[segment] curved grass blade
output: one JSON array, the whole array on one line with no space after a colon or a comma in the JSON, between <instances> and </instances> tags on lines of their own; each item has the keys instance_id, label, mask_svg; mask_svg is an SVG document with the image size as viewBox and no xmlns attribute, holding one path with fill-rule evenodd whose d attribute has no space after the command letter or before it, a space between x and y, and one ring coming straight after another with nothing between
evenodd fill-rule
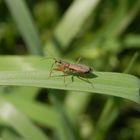
<instances>
[{"instance_id":1,"label":"curved grass blade","mask_svg":"<svg viewBox=\"0 0 140 140\"><path fill-rule=\"evenodd\" d=\"M117 118L120 113L120 108L122 101L121 103L120 99L110 98L106 103L102 112L97 122L94 134L92 137L94 139L99 140L103 140L108 132L110 128L114 122ZM135 53L129 62L128 66L127 67L124 71L124 73L129 73L131 69L132 69L135 62L138 56L138 53ZM104 120L107 120L105 123Z\"/></svg>"},{"instance_id":2,"label":"curved grass blade","mask_svg":"<svg viewBox=\"0 0 140 140\"><path fill-rule=\"evenodd\" d=\"M59 94L56 90L52 90L54 91L49 94L49 95L51 102L53 105L53 106L55 109L59 117L59 120L60 124L57 128L58 132L60 136L60 139L64 140L68 139L66 140L74 140L81 139L79 134L76 130L74 126L71 121L67 115L67 111L66 113L63 107L63 106L58 99L59 95Z\"/></svg>"},{"instance_id":3,"label":"curved grass blade","mask_svg":"<svg viewBox=\"0 0 140 140\"><path fill-rule=\"evenodd\" d=\"M4 95L1 97L3 97L8 101L10 102L23 112L30 118L40 124L51 128L55 128L59 125L58 122L58 115L55 110L51 107L45 104L44 106L43 104L33 101L28 101L24 99L19 99L19 97L12 96L8 96Z\"/></svg>"},{"instance_id":4,"label":"curved grass blade","mask_svg":"<svg viewBox=\"0 0 140 140\"><path fill-rule=\"evenodd\" d=\"M65 77L66 81L64 84L64 76L62 72L53 71L53 73L51 77L49 77L50 69L53 62L55 61L48 59L44 62L40 61L40 57L12 57L8 56L10 57L0 57L0 85L11 85L28 86L43 87L57 89L71 90L87 92L106 94L124 98L129 99L138 103L140 102L139 92L140 86L140 80L136 77L132 75L119 73L109 72L95 72L88 77L80 79L76 76L78 75L74 75L73 74L74 79L73 83L71 79L72 75L69 75ZM14 67L11 69L9 65ZM23 72L23 67L25 67L25 69Z\"/></svg>"},{"instance_id":5,"label":"curved grass blade","mask_svg":"<svg viewBox=\"0 0 140 140\"><path fill-rule=\"evenodd\" d=\"M20 32L27 46L27 49L28 47L30 53L38 55L42 55L44 53L41 50L41 44L37 31L37 29L36 29L31 16L27 7L24 1L25 0L5 0L6 3L11 13L13 18L14 18L16 25L17 25Z\"/></svg>"},{"instance_id":6,"label":"curved grass blade","mask_svg":"<svg viewBox=\"0 0 140 140\"><path fill-rule=\"evenodd\" d=\"M63 17L62 19L56 28L55 32L54 33L55 38L56 36L56 41L59 42L62 47L66 48L72 40L80 30L87 19L91 14L96 7L98 3L100 0L82 0L78 1L74 1Z\"/></svg>"},{"instance_id":7,"label":"curved grass blade","mask_svg":"<svg viewBox=\"0 0 140 140\"><path fill-rule=\"evenodd\" d=\"M36 127L25 117L22 113L15 109L15 107L7 101L2 98L0 100L0 118L4 121L11 127L15 130L22 136L27 139L33 140L31 139L38 140L46 140L48 139L47 136L46 136Z\"/></svg>"},{"instance_id":8,"label":"curved grass blade","mask_svg":"<svg viewBox=\"0 0 140 140\"><path fill-rule=\"evenodd\" d=\"M56 72L54 76L50 77L48 77L49 73L49 71L4 71L0 72L0 85L9 85L24 86L28 86L43 87L57 89L71 90L98 93L111 95L125 98L136 102L139 103L139 79L134 76L126 74L117 73L105 72L95 72L96 78L93 78L89 81L93 83L93 86L89 83L85 81L80 79L75 76L74 78L74 82L72 82L71 77L71 75L70 75L66 77L66 80L67 86L64 82L64 77L61 72Z\"/></svg>"}]
</instances>

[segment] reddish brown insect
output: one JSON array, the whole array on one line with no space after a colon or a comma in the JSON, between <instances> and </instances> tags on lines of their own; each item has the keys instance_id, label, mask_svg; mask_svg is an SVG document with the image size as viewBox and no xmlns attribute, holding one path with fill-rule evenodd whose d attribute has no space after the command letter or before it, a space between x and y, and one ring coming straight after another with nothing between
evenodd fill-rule
<instances>
[{"instance_id":1,"label":"reddish brown insect","mask_svg":"<svg viewBox=\"0 0 140 140\"><path fill-rule=\"evenodd\" d=\"M89 67L85 65L81 64L72 64L67 62L63 60L58 60L54 58L55 62L52 66L50 72L49 76L51 76L52 71L54 70L61 71L65 74L64 77L64 84L65 82L65 76L71 73L72 75L72 82L73 80L73 74L78 74L78 77L83 80L89 83L93 86L92 82L91 82L87 79L82 79L82 77L86 78L87 74L90 74L92 71L93 70ZM56 68L53 68L54 64L56 65Z\"/></svg>"},{"instance_id":2,"label":"reddish brown insect","mask_svg":"<svg viewBox=\"0 0 140 140\"><path fill-rule=\"evenodd\" d=\"M55 59L55 62L52 66L51 70L50 73L50 77L53 69L52 68L53 68L54 64L56 64L57 67L55 68L54 69L55 70L61 71L65 73L71 72L74 73L83 74L87 74L92 72L92 69L89 67L85 65L81 64L72 64L62 60L59 60Z\"/></svg>"}]
</instances>

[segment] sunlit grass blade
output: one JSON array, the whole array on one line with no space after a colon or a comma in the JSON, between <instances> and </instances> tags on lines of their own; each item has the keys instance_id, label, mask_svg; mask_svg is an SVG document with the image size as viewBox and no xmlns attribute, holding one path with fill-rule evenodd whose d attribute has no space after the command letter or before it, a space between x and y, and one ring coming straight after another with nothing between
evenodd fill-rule
<instances>
[{"instance_id":1,"label":"sunlit grass blade","mask_svg":"<svg viewBox=\"0 0 140 140\"><path fill-rule=\"evenodd\" d=\"M42 54L41 47L41 43L38 35L37 30L34 24L31 16L27 7L27 5L26 5L24 0L5 0L6 3L12 15L13 19L14 19L17 26L25 42L30 53L40 55Z\"/></svg>"},{"instance_id":2,"label":"sunlit grass blade","mask_svg":"<svg viewBox=\"0 0 140 140\"><path fill-rule=\"evenodd\" d=\"M42 62L40 58L41 57L20 57L16 56L18 57L6 57L8 58L2 57L0 59L0 85L13 85L28 86L43 87L57 89L71 90L87 92L98 93L116 96L125 98L136 102L139 103L139 82L140 82L138 78L132 75L119 73L109 72L95 72L88 77L88 79L91 83L88 82L86 77L82 79L78 78L75 74L74 79L73 83L70 75L69 75L65 77L66 81L64 84L64 76L62 72L53 71L52 75L50 78L49 75L51 66L54 61L50 59L47 59L46 62ZM9 64L13 67L12 72L10 66L9 68ZM23 70L23 67L25 67L25 70Z\"/></svg>"},{"instance_id":3,"label":"sunlit grass blade","mask_svg":"<svg viewBox=\"0 0 140 140\"><path fill-rule=\"evenodd\" d=\"M16 131L22 136L27 139L42 140L46 140L48 139L47 136L44 135L43 132L42 132L30 122L31 121L27 119L22 113L15 109L15 107L7 101L2 98L0 100L0 115L1 119L7 123L7 125L8 125Z\"/></svg>"},{"instance_id":4,"label":"sunlit grass blade","mask_svg":"<svg viewBox=\"0 0 140 140\"><path fill-rule=\"evenodd\" d=\"M106 134L109 130L112 125L119 115L120 113L120 107L122 103L120 100L120 99L111 98L109 99L108 99L105 105L96 125L95 133L94 134L93 139L99 140L103 140L104 139ZM127 67L124 71L125 73L129 73L133 66L138 56L138 53L135 53L129 62L128 66ZM105 122L104 121L104 120L109 120Z\"/></svg>"},{"instance_id":5,"label":"sunlit grass blade","mask_svg":"<svg viewBox=\"0 0 140 140\"><path fill-rule=\"evenodd\" d=\"M8 128L8 127L4 129L3 129L3 131L1 132L1 136L4 140L25 140L24 138L18 135L16 132L14 132L13 130L11 130L11 128ZM27 140L27 139L26 140Z\"/></svg>"},{"instance_id":6,"label":"sunlit grass blade","mask_svg":"<svg viewBox=\"0 0 140 140\"><path fill-rule=\"evenodd\" d=\"M113 16L104 24L103 25L98 32L97 36L101 37L103 36L107 38L108 37L116 36L121 34L128 26L133 20L139 11L140 3L140 1L135 1L132 6L128 11L128 6L129 4L127 0L122 1L120 0L118 5L117 9L113 11Z\"/></svg>"},{"instance_id":7,"label":"sunlit grass blade","mask_svg":"<svg viewBox=\"0 0 140 140\"><path fill-rule=\"evenodd\" d=\"M129 99L138 103L139 103L139 79L134 76L126 74L117 73L105 72L93 72L96 76L96 78L94 78L90 79L90 82L94 83L93 84L93 86L89 83L85 81L80 79L76 76L75 75L74 80L72 83L71 76L72 75L67 76L66 79L66 85L64 82L64 77L62 73L58 72L56 72L54 76L48 78L49 72L45 71L4 71L0 72L0 85L11 85L28 86L43 87L57 89L72 90L89 92L105 94L110 95L112 95Z\"/></svg>"},{"instance_id":8,"label":"sunlit grass blade","mask_svg":"<svg viewBox=\"0 0 140 140\"><path fill-rule=\"evenodd\" d=\"M72 40L77 34L81 29L83 24L85 23L87 19L91 14L96 7L98 3L101 0L80 0L78 1L74 1L65 14L62 18L62 19L58 25L55 30L54 35L58 43L60 43L61 46L65 48L65 47L69 45L69 44Z\"/></svg>"},{"instance_id":9,"label":"sunlit grass blade","mask_svg":"<svg viewBox=\"0 0 140 140\"><path fill-rule=\"evenodd\" d=\"M26 99L22 99L19 97L3 95L1 96L3 97L13 104L24 113L30 118L36 122L45 126L52 128L56 128L58 125L58 116L55 110L50 106L45 104L45 105L41 103L39 103L35 101L27 101Z\"/></svg>"},{"instance_id":10,"label":"sunlit grass blade","mask_svg":"<svg viewBox=\"0 0 140 140\"><path fill-rule=\"evenodd\" d=\"M140 36L139 35L131 34L129 35L127 35L124 40L123 42L124 42L126 48L135 48L133 47L138 48L140 47Z\"/></svg>"},{"instance_id":11,"label":"sunlit grass blade","mask_svg":"<svg viewBox=\"0 0 140 140\"><path fill-rule=\"evenodd\" d=\"M69 91L66 96L65 101L65 108L67 112L73 121L74 121L79 118L79 115L85 111L87 106L88 106L89 102L89 100L92 98L90 97L94 95L92 94L87 92L87 93L73 91Z\"/></svg>"},{"instance_id":12,"label":"sunlit grass blade","mask_svg":"<svg viewBox=\"0 0 140 140\"><path fill-rule=\"evenodd\" d=\"M109 47L114 47L114 51L116 48L119 51L120 48L118 48L122 45L121 42L117 41L119 36L120 35L124 32L127 27L131 24L138 13L140 8L140 1L138 0L133 2L133 3L130 8L129 6L129 2L126 0L123 1L119 0L118 3L115 8L112 12L110 18L106 20L98 30L94 33L94 37L93 40L90 41L85 43L81 43L79 47L76 47L79 49L74 49L71 53L70 51L70 55L74 55L76 57L80 56L78 55L88 58L92 58L97 57L101 55L103 51L100 50L100 46L101 46L107 50L107 49L110 50L111 48ZM139 48L139 41L138 39L139 37L134 35L132 38L124 39L125 45L125 47L132 47L137 46L135 47ZM116 41L114 42L109 41L113 38L113 36ZM111 43L111 45L108 45L108 42ZM102 39L104 39L103 43L102 40ZM129 43L133 43L134 44L129 44ZM79 48L80 46L80 50ZM96 53L93 53L94 52Z\"/></svg>"},{"instance_id":13,"label":"sunlit grass blade","mask_svg":"<svg viewBox=\"0 0 140 140\"><path fill-rule=\"evenodd\" d=\"M8 94L8 98L9 96L12 97L13 96L21 99L21 98L27 101L33 101L36 97L40 89L35 87L15 87L11 86L13 87L5 87L5 89L6 89L10 88L9 89L10 94ZM7 90L4 92L3 93L4 94L5 94ZM2 91L1 93L2 95Z\"/></svg>"},{"instance_id":14,"label":"sunlit grass blade","mask_svg":"<svg viewBox=\"0 0 140 140\"><path fill-rule=\"evenodd\" d=\"M108 132L110 128L118 116L120 111L120 110L119 106L120 102L117 98L115 101L115 98L111 98L109 99L108 99L104 107L98 120L95 128L96 128L91 140L95 140L93 139L99 140L103 140L106 136L106 135ZM104 121L105 120L107 121Z\"/></svg>"},{"instance_id":15,"label":"sunlit grass blade","mask_svg":"<svg viewBox=\"0 0 140 140\"><path fill-rule=\"evenodd\" d=\"M137 51L133 56L131 60L130 62L129 60L129 64L125 70L124 73L130 73L130 71L132 68L135 62L139 55L139 53Z\"/></svg>"},{"instance_id":16,"label":"sunlit grass blade","mask_svg":"<svg viewBox=\"0 0 140 140\"><path fill-rule=\"evenodd\" d=\"M65 139L70 140L75 140L80 139L79 136L78 132L76 130L73 125L73 124L69 118L66 111L64 110L63 106L58 99L59 95L55 89L54 91L52 91L49 95L50 98L53 105L53 106L58 114L59 118L59 122L60 124L57 128L60 138L60 139L65 140Z\"/></svg>"}]
</instances>

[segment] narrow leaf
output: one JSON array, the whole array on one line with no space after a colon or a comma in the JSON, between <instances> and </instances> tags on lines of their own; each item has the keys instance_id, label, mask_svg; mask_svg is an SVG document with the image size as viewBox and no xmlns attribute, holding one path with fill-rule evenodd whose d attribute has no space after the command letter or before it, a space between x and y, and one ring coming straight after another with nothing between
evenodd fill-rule
<instances>
[{"instance_id":1,"label":"narrow leaf","mask_svg":"<svg viewBox=\"0 0 140 140\"><path fill-rule=\"evenodd\" d=\"M64 76L62 73L58 72L52 77L48 78L49 72L41 71L2 71L4 72L0 72L0 85L10 85L29 86L42 87L58 89L72 90L89 92L105 94L121 97L132 100L136 102L139 102L139 81L136 77L131 75L118 73L104 72L93 72L96 76L96 78L94 78L90 79L90 82L94 83L93 84L93 86L89 83L80 79L76 76L74 78L74 82L72 82L71 77L71 75L67 77L66 78L66 85L64 82Z\"/></svg>"},{"instance_id":2,"label":"narrow leaf","mask_svg":"<svg viewBox=\"0 0 140 140\"><path fill-rule=\"evenodd\" d=\"M21 135L27 139L42 140L47 140L47 137L36 127L20 112L17 110L16 110L14 106L2 98L0 100L0 116L7 124L13 128Z\"/></svg>"},{"instance_id":3,"label":"narrow leaf","mask_svg":"<svg viewBox=\"0 0 140 140\"><path fill-rule=\"evenodd\" d=\"M50 78L49 75L51 66L54 62L53 60L47 59L45 63L40 61L40 57L11 57L4 59L2 56L0 59L0 69L2 69L0 72L0 85L12 85L27 86L44 87L48 88L59 89L70 90L87 92L98 93L116 96L118 97L122 97L136 102L139 103L140 99L139 95L140 83L139 79L133 75L120 73L110 72L94 72L88 75L85 75L85 78L81 77L78 77L78 75L69 75L65 76L65 83L64 80L64 74L61 72L53 71L52 75ZM15 67L14 70L8 70L8 63L10 63L10 65L17 66L17 63L19 67ZM30 70L25 70L24 72L22 67L22 71L21 72L20 67L26 66L30 68ZM73 76L73 81L72 79Z\"/></svg>"},{"instance_id":4,"label":"narrow leaf","mask_svg":"<svg viewBox=\"0 0 140 140\"><path fill-rule=\"evenodd\" d=\"M96 7L99 1L100 0L76 0L78 1L74 1L73 3L67 11L60 22L56 29L54 34L59 43L64 47L66 47L72 40L81 29L83 24L85 23L87 19L91 14Z\"/></svg>"},{"instance_id":5,"label":"narrow leaf","mask_svg":"<svg viewBox=\"0 0 140 140\"><path fill-rule=\"evenodd\" d=\"M5 0L6 3L12 15L13 19L14 19L17 26L30 52L33 54L41 55L42 54L41 47L41 43L36 29L31 16L27 7L26 2L25 4L24 0Z\"/></svg>"}]
</instances>

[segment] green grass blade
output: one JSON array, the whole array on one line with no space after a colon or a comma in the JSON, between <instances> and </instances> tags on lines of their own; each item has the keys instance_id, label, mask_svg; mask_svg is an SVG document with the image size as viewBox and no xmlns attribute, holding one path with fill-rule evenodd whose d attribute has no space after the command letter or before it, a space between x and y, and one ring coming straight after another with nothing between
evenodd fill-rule
<instances>
[{"instance_id":1,"label":"green grass blade","mask_svg":"<svg viewBox=\"0 0 140 140\"><path fill-rule=\"evenodd\" d=\"M65 97L65 102L64 106L65 104L65 109L68 113L68 114L73 121L74 121L79 118L80 114L85 111L86 107L87 107L89 102L91 98L91 96L94 96L90 93L86 93L73 91L69 91L71 92L68 92L66 98Z\"/></svg>"},{"instance_id":2,"label":"green grass blade","mask_svg":"<svg viewBox=\"0 0 140 140\"><path fill-rule=\"evenodd\" d=\"M132 100L136 102L139 102L139 80L135 77L131 75L118 73L104 72L97 72L95 73L97 77L90 80L90 82L93 82L94 86L91 85L91 84L79 79L76 77L74 77L74 82L72 82L70 76L66 78L66 82L67 84L66 86L63 80L64 77L62 76L57 76L58 75L62 75L62 74L57 72L57 75L54 76L55 77L48 78L48 74L50 73L43 71L3 71L5 72L0 72L0 85L12 85L27 86L44 87L48 88L59 89L72 90L89 92L105 94L112 95L116 96L121 97Z\"/></svg>"},{"instance_id":3,"label":"green grass blade","mask_svg":"<svg viewBox=\"0 0 140 140\"><path fill-rule=\"evenodd\" d=\"M113 101L113 98L109 98L111 99L108 99L99 118L96 125L94 134L93 135L91 140L95 140L93 139L99 140L103 140L106 136L107 132L108 134L109 129L112 125L118 116L119 115L120 107L119 109L120 100L116 100L114 99Z\"/></svg>"},{"instance_id":4,"label":"green grass blade","mask_svg":"<svg viewBox=\"0 0 140 140\"><path fill-rule=\"evenodd\" d=\"M124 73L130 73L130 71L132 68L135 62L139 55L139 53L137 51L129 62L129 64L125 70Z\"/></svg>"},{"instance_id":5,"label":"green grass blade","mask_svg":"<svg viewBox=\"0 0 140 140\"><path fill-rule=\"evenodd\" d=\"M7 101L2 98L0 100L0 115L1 119L3 119L8 125L14 129L22 136L27 139L34 140L47 140L48 138L36 127L25 117L22 113L15 109L15 107Z\"/></svg>"},{"instance_id":6,"label":"green grass blade","mask_svg":"<svg viewBox=\"0 0 140 140\"><path fill-rule=\"evenodd\" d=\"M10 88L10 92L9 90L10 94L7 96L13 96L19 98L21 98L27 101L28 100L29 101L33 101L36 97L40 89L35 87L4 87L6 88L4 90L5 92L2 93L1 91L1 94L5 94L6 92L6 89L8 88L9 89Z\"/></svg>"},{"instance_id":7,"label":"green grass blade","mask_svg":"<svg viewBox=\"0 0 140 140\"><path fill-rule=\"evenodd\" d=\"M118 7L116 4L116 7L111 13L112 16L107 20L106 20L100 28L94 33L94 37L93 40L85 43L81 43L79 47L76 48L78 48L80 47L79 51L78 49L73 50L69 55L73 55L76 57L82 56L86 58L86 57L93 58L93 52L95 52L95 56L97 55L98 57L97 53L102 54L103 51L100 52L100 49L96 49L96 47L100 48L102 46L110 51L110 47L114 47L114 51L117 47L119 50L120 44L121 46L120 42L114 40L114 42L115 43L111 43L113 40L112 41L110 40L114 37L118 37L121 34L127 29L131 22L133 22L134 19L138 13L140 8L140 1L138 0L133 2L133 3L130 8L129 6L129 2L126 0L123 1L121 0L118 1ZM129 35L124 41L125 47L132 48L136 47L139 48L139 36L136 36L135 38L134 34L131 38L131 35L129 39ZM110 41L111 45L109 48L108 41L109 43ZM103 37L105 40L102 42Z\"/></svg>"},{"instance_id":8,"label":"green grass blade","mask_svg":"<svg viewBox=\"0 0 140 140\"><path fill-rule=\"evenodd\" d=\"M25 140L23 137L20 137L19 135L14 132L10 128L6 128L1 132L1 136L4 140ZM27 140L27 139L26 140Z\"/></svg>"},{"instance_id":9,"label":"green grass blade","mask_svg":"<svg viewBox=\"0 0 140 140\"><path fill-rule=\"evenodd\" d=\"M72 40L77 34L81 29L83 24L85 23L87 19L91 14L96 7L99 1L100 0L77 0L79 1L74 1L63 17L59 24L56 28L55 33L54 31L54 36L55 36L57 41L59 42L61 46L65 48L65 47L69 45L69 44Z\"/></svg>"},{"instance_id":10,"label":"green grass blade","mask_svg":"<svg viewBox=\"0 0 140 140\"><path fill-rule=\"evenodd\" d=\"M117 36L121 34L128 26L133 20L139 11L140 3L140 1L135 1L131 8L130 7L128 11L128 9L129 5L128 7L128 1L126 0L123 1L119 0L119 4L116 10L113 11L113 15L111 19L103 25L103 26L98 32L96 36L99 37L97 36L101 37L100 36L102 37L103 36L107 38L108 37Z\"/></svg>"},{"instance_id":11,"label":"green grass blade","mask_svg":"<svg viewBox=\"0 0 140 140\"><path fill-rule=\"evenodd\" d=\"M52 91L49 95L50 98L53 105L53 106L57 112L59 117L59 121L60 125L57 128L61 140L75 140L80 139L78 134L75 129L72 123L67 115L67 113L64 109L63 106L58 99L59 95L57 92L58 91L53 90L55 91Z\"/></svg>"},{"instance_id":12,"label":"green grass blade","mask_svg":"<svg viewBox=\"0 0 140 140\"><path fill-rule=\"evenodd\" d=\"M10 96L3 95L4 98L13 104L19 109L23 112L30 118L38 123L51 128L56 128L58 124L58 116L55 110L51 107L45 104L46 105L33 101L28 101L24 99L20 99L20 97Z\"/></svg>"},{"instance_id":13,"label":"green grass blade","mask_svg":"<svg viewBox=\"0 0 140 140\"><path fill-rule=\"evenodd\" d=\"M28 86L43 87L57 89L71 90L88 92L106 94L124 98L129 99L138 103L139 103L140 97L139 99L139 94L140 82L138 78L132 75L119 73L109 72L94 72L94 74L92 78L88 78L90 82L94 83L92 84L86 81L86 77L85 79L80 79L76 76L74 76L74 80L72 83L71 75L69 75L65 77L66 81L64 84L64 76L62 72L60 72L54 71L51 77L48 77L52 63L54 63L54 61L49 59L46 60L46 62L40 61L40 57L6 57L8 58L1 57L0 60L0 85L13 85ZM10 67L8 71L8 64L15 66L12 72ZM23 71L23 67L27 67L26 66L31 69L27 70ZM21 66L22 70L21 72L20 68Z\"/></svg>"},{"instance_id":14,"label":"green grass blade","mask_svg":"<svg viewBox=\"0 0 140 140\"><path fill-rule=\"evenodd\" d=\"M129 35L127 35L124 40L123 43L124 43L126 48L135 48L133 47L138 48L140 47L140 36L139 35L131 34Z\"/></svg>"},{"instance_id":15,"label":"green grass blade","mask_svg":"<svg viewBox=\"0 0 140 140\"><path fill-rule=\"evenodd\" d=\"M25 42L30 53L38 55L41 55L42 54L41 47L41 43L36 29L31 16L28 9L26 4L25 4L24 0L5 0L6 3L11 13L13 18L14 18L16 24Z\"/></svg>"},{"instance_id":16,"label":"green grass blade","mask_svg":"<svg viewBox=\"0 0 140 140\"><path fill-rule=\"evenodd\" d=\"M93 138L94 139L99 140L103 140L105 138L106 134L107 132L108 134L109 129L117 118L120 113L120 107L122 102L118 99L112 98L110 98L106 103L102 112L98 121L96 125L95 132ZM133 66L138 56L138 53L135 53L131 59L127 67L124 71L125 73L129 73ZM104 120L107 120L105 123Z\"/></svg>"}]
</instances>

